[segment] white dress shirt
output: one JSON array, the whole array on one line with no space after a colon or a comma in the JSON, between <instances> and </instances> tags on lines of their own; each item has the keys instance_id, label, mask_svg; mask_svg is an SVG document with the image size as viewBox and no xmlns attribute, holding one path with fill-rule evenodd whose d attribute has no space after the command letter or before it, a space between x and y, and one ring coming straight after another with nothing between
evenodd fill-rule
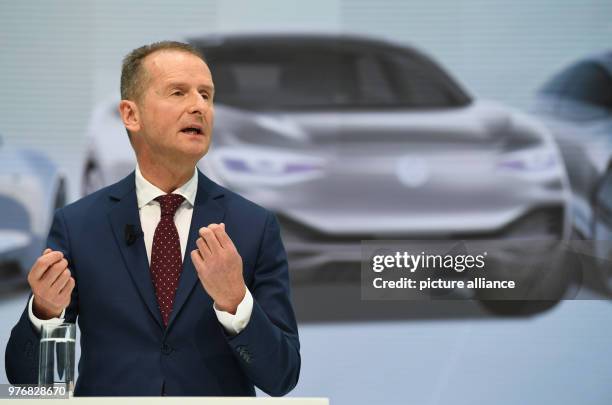
<instances>
[{"instance_id":1,"label":"white dress shirt","mask_svg":"<svg viewBox=\"0 0 612 405\"><path fill-rule=\"evenodd\" d=\"M160 203L154 199L166 193L145 179L137 166L135 172L135 181L137 200L142 231L143 231L147 257L150 264L154 232L161 217ZM185 254L197 190L198 172L194 169L194 175L184 184L171 193L183 196L184 200L177 210L174 219L179 235L182 257L185 258ZM228 334L235 335L241 332L247 325L251 316L253 305L253 298L247 287L244 298L238 306L235 315L218 309L212 305L218 319ZM40 332L43 324L55 324L63 322L65 317L65 309L59 317L46 320L41 320L35 317L32 310L33 296L28 305L29 318L36 329ZM206 226L209 224L194 224L198 226Z\"/></svg>"}]
</instances>

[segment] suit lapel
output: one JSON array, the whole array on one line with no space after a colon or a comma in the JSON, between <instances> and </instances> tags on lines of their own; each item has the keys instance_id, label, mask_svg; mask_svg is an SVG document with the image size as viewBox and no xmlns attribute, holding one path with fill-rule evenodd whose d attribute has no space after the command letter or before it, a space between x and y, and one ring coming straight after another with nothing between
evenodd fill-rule
<instances>
[{"instance_id":1,"label":"suit lapel","mask_svg":"<svg viewBox=\"0 0 612 405\"><path fill-rule=\"evenodd\" d=\"M116 201L109 213L109 218L117 244L130 275L141 297L152 315L163 330L163 325L150 274L146 250L143 237L138 237L132 245L126 244L125 225L133 225L137 233L142 234L135 188L135 181L134 172L113 188L110 198Z\"/></svg>"},{"instance_id":2,"label":"suit lapel","mask_svg":"<svg viewBox=\"0 0 612 405\"><path fill-rule=\"evenodd\" d=\"M205 176L198 169L198 188L196 196L185 254L183 260L183 267L172 311L166 331L167 332L180 312L191 292L196 284L200 284L198 276L191 259L191 253L196 247L196 241L199 236L198 229L209 224L223 222L225 215L225 208L218 202L223 196L223 190Z\"/></svg>"}]
</instances>

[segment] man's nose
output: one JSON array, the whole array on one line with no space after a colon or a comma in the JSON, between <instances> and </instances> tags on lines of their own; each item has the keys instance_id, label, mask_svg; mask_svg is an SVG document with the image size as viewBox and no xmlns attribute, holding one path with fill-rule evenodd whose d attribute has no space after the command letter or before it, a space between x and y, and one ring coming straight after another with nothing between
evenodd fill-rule
<instances>
[{"instance_id":1,"label":"man's nose","mask_svg":"<svg viewBox=\"0 0 612 405\"><path fill-rule=\"evenodd\" d=\"M204 114L209 107L209 102L203 98L201 94L195 93L190 97L189 102L189 113L196 114L194 113Z\"/></svg>"}]
</instances>

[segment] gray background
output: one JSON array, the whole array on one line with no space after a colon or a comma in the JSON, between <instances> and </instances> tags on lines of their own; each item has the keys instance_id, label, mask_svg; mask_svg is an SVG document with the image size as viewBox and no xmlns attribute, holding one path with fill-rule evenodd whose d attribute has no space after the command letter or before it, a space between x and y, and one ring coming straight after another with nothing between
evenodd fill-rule
<instances>
[{"instance_id":1,"label":"gray background","mask_svg":"<svg viewBox=\"0 0 612 405\"><path fill-rule=\"evenodd\" d=\"M580 57L609 48L612 35L612 1L557 1L403 1L399 0L309 1L88 1L25 1L0 3L0 132L9 144L35 147L47 153L68 173L71 199L76 198L85 134L93 105L117 93L121 57L137 45L194 32L305 29L373 34L414 45L435 58L476 97L494 99L519 108L527 108L535 89L562 66ZM301 381L292 396L330 396L333 404L544 404L611 404L612 309L608 300L569 301L534 316L505 319L489 316L473 302L431 302L367 305L360 301L357 285L337 283L295 289L294 296L300 322L303 363ZM27 290L17 290L0 294L0 347L4 348L11 328L25 304ZM0 371L0 383L6 382L6 376Z\"/></svg>"},{"instance_id":2,"label":"gray background","mask_svg":"<svg viewBox=\"0 0 612 405\"><path fill-rule=\"evenodd\" d=\"M46 152L69 172L74 199L82 155L84 134L95 102L117 94L121 59L130 50L145 43L195 32L270 30L344 31L375 35L414 45L436 59L475 96L499 101L522 108L527 107L535 89L556 70L579 57L606 49L612 34L612 2L608 0L519 0L443 0L434 2L395 0L314 0L305 2L281 0L239 1L117 1L38 1L24 0L17 2L0 1L0 132L11 144L34 145Z\"/></svg>"}]
</instances>

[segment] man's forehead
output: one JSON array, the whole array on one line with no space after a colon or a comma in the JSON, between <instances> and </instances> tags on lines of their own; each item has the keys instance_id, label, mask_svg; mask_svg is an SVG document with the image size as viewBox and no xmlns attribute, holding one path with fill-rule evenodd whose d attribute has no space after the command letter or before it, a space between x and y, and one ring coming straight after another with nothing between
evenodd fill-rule
<instances>
[{"instance_id":1,"label":"man's forehead","mask_svg":"<svg viewBox=\"0 0 612 405\"><path fill-rule=\"evenodd\" d=\"M164 78L170 76L175 76L182 73L197 74L202 74L209 77L211 76L210 70L204 61L197 56L185 51L177 50L160 50L148 55L143 61L143 65L151 77Z\"/></svg>"}]
</instances>

